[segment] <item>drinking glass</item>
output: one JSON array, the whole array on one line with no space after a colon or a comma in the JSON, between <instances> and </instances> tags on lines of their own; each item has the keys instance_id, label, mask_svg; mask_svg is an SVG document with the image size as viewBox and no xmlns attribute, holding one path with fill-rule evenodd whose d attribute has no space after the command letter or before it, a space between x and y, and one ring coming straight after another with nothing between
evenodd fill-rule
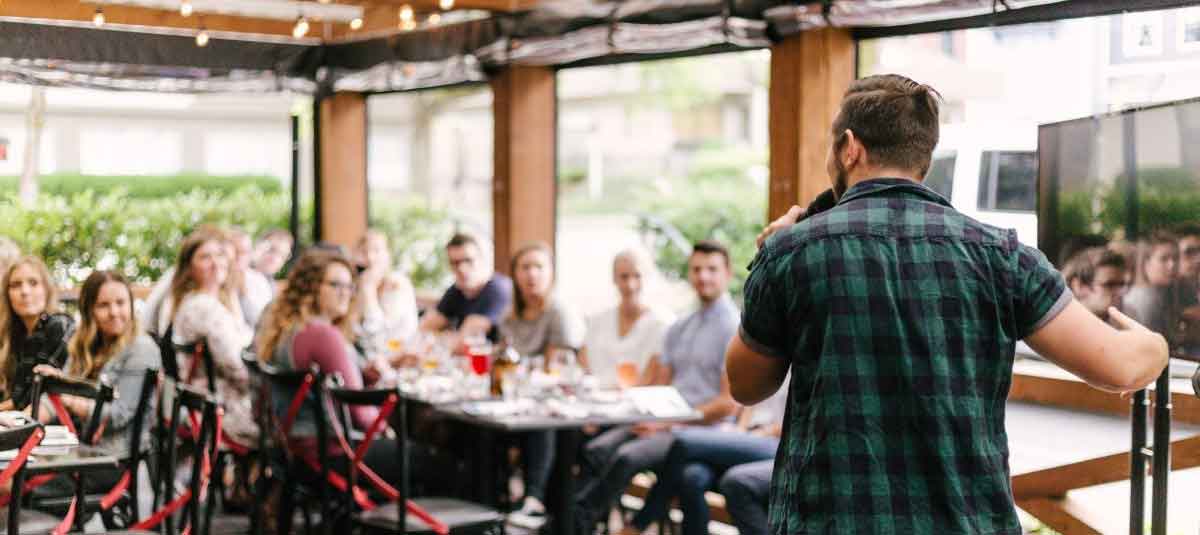
<instances>
[{"instance_id":1,"label":"drinking glass","mask_svg":"<svg viewBox=\"0 0 1200 535\"><path fill-rule=\"evenodd\" d=\"M624 389L634 386L638 380L638 367L632 360L620 360L616 367L616 377L619 386Z\"/></svg>"}]
</instances>

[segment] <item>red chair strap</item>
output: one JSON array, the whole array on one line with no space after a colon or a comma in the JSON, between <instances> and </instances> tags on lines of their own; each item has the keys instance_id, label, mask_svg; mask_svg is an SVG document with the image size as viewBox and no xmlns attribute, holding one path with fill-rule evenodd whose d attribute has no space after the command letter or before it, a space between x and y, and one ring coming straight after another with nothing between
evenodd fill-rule
<instances>
[{"instance_id":1,"label":"red chair strap","mask_svg":"<svg viewBox=\"0 0 1200 535\"><path fill-rule=\"evenodd\" d=\"M122 475L118 482L103 496L100 502L100 508L103 510L111 509L124 495L130 484L132 475L128 469Z\"/></svg>"},{"instance_id":2,"label":"red chair strap","mask_svg":"<svg viewBox=\"0 0 1200 535\"><path fill-rule=\"evenodd\" d=\"M389 418L398 402L398 398L394 393L387 397L380 410L376 418L369 427L366 432L363 439L353 453L353 461L357 464L361 462L365 454L371 443L379 432L386 426Z\"/></svg>"},{"instance_id":3,"label":"red chair strap","mask_svg":"<svg viewBox=\"0 0 1200 535\"><path fill-rule=\"evenodd\" d=\"M78 434L73 421L70 415L62 403L60 395L55 393L52 393L47 395L59 421L62 425L66 427L68 431L77 436Z\"/></svg>"},{"instance_id":4,"label":"red chair strap","mask_svg":"<svg viewBox=\"0 0 1200 535\"><path fill-rule=\"evenodd\" d=\"M19 449L16 455L0 473L0 484L7 483L26 462L31 452L40 442L44 435L44 430L40 428L36 428L29 436Z\"/></svg>"},{"instance_id":5,"label":"red chair strap","mask_svg":"<svg viewBox=\"0 0 1200 535\"><path fill-rule=\"evenodd\" d=\"M149 530L155 527L159 524L168 516L176 512L191 499L192 494L190 489L186 489L183 493L174 500L165 505L157 511L143 520L131 526L131 530Z\"/></svg>"},{"instance_id":6,"label":"red chair strap","mask_svg":"<svg viewBox=\"0 0 1200 535\"><path fill-rule=\"evenodd\" d=\"M289 434L301 407L304 401L312 387L315 380L313 374L307 374L304 378L300 386L290 402L285 418L281 423L282 431L285 437Z\"/></svg>"},{"instance_id":7,"label":"red chair strap","mask_svg":"<svg viewBox=\"0 0 1200 535\"><path fill-rule=\"evenodd\" d=\"M52 535L65 535L70 531L76 515L77 498L72 498L67 514L51 532Z\"/></svg>"}]
</instances>

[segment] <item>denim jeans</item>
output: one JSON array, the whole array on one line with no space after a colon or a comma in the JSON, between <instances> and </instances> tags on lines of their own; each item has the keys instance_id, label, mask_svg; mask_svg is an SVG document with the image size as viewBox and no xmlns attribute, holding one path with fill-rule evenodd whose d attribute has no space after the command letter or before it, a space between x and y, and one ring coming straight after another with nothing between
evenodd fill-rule
<instances>
[{"instance_id":1,"label":"denim jeans","mask_svg":"<svg viewBox=\"0 0 1200 535\"><path fill-rule=\"evenodd\" d=\"M703 535L708 533L709 511L704 495L706 491L715 488L719 477L735 466L773 459L778 445L778 438L757 436L742 432L701 427L686 427L675 431L675 439L663 468L658 474L659 479L646 498L643 508L634 518L633 524L640 529L663 517L671 499L677 496L684 515L683 535Z\"/></svg>"},{"instance_id":2,"label":"denim jeans","mask_svg":"<svg viewBox=\"0 0 1200 535\"><path fill-rule=\"evenodd\" d=\"M631 427L618 427L601 434L588 443L584 451L585 460L594 467L595 475L591 480L584 483L575 498L577 507L598 518L611 508L616 499L620 497L634 475L643 470L651 469L658 470L666 458L674 438L670 432L662 431L644 438L636 436Z\"/></svg>"},{"instance_id":3,"label":"denim jeans","mask_svg":"<svg viewBox=\"0 0 1200 535\"><path fill-rule=\"evenodd\" d=\"M767 510L771 480L774 468L774 460L764 460L736 466L728 470L718 483L718 489L726 499L726 509L732 518L741 535L768 535L768 519Z\"/></svg>"},{"instance_id":4,"label":"denim jeans","mask_svg":"<svg viewBox=\"0 0 1200 535\"><path fill-rule=\"evenodd\" d=\"M525 496L536 498L540 501L545 502L547 485L554 465L555 455L556 437L554 431L538 431L524 434L522 453L524 468L524 476Z\"/></svg>"}]
</instances>

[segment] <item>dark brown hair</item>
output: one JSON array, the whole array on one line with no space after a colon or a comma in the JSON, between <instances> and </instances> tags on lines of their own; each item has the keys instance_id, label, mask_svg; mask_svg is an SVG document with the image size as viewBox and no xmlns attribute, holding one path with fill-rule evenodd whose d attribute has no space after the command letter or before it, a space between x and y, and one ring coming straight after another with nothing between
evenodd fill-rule
<instances>
[{"instance_id":1,"label":"dark brown hair","mask_svg":"<svg viewBox=\"0 0 1200 535\"><path fill-rule=\"evenodd\" d=\"M836 149L840 149L845 142L844 132L849 129L866 149L869 161L874 165L914 171L924 176L929 167L933 151L939 139L939 93L931 87L899 75L888 74L867 77L853 82L843 97L841 108L831 127Z\"/></svg>"},{"instance_id":2,"label":"dark brown hair","mask_svg":"<svg viewBox=\"0 0 1200 535\"><path fill-rule=\"evenodd\" d=\"M455 247L464 247L470 245L475 246L478 250L479 244L475 237L471 235L463 233L455 233L447 243L445 247L447 249Z\"/></svg>"},{"instance_id":3,"label":"dark brown hair","mask_svg":"<svg viewBox=\"0 0 1200 535\"><path fill-rule=\"evenodd\" d=\"M1074 280L1078 280L1081 284L1089 286L1093 283L1096 271L1103 267L1115 268L1123 272L1128 269L1128 262L1124 256L1115 251L1101 247L1094 247L1079 252L1066 263L1063 270L1063 276L1069 283Z\"/></svg>"},{"instance_id":4,"label":"dark brown hair","mask_svg":"<svg viewBox=\"0 0 1200 535\"><path fill-rule=\"evenodd\" d=\"M544 252L550 260L552 270L553 266L553 252L550 246L544 242L531 242L520 247L516 250L511 258L509 275L515 279L518 265L522 257L532 252L539 251ZM521 319L527 305L523 296L519 288L514 283L513 296L514 317ZM553 277L550 284L553 285Z\"/></svg>"},{"instance_id":5,"label":"dark brown hair","mask_svg":"<svg viewBox=\"0 0 1200 535\"><path fill-rule=\"evenodd\" d=\"M731 259L727 247L723 244L714 240L700 240L693 245L692 255L699 254L719 254L724 258L724 262L727 269L731 269Z\"/></svg>"}]
</instances>

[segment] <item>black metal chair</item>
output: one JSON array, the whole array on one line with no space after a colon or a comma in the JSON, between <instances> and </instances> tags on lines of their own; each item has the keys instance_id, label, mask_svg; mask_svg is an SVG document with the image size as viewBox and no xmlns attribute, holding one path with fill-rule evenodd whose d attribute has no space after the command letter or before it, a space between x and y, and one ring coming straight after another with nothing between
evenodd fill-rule
<instances>
[{"instance_id":1,"label":"black metal chair","mask_svg":"<svg viewBox=\"0 0 1200 535\"><path fill-rule=\"evenodd\" d=\"M389 503L351 515L352 527L368 533L409 534L435 533L428 520L415 514L418 510L431 516L446 527L451 534L499 535L504 533L504 516L497 511L482 505L447 497L429 497L409 500L409 457L407 443L407 413L405 400L396 389L354 390L334 387L327 390L330 399L337 404L335 410L341 430L352 429L349 408L356 406L394 407L397 463L400 468L399 480L389 494L395 498ZM335 428L330 429L340 435L347 450L344 454L352 457L347 461L349 486L340 493L343 507L350 507L355 503L352 488L360 479L361 471L357 463L366 447L363 442L369 443L381 430L382 421L387 415L381 413L381 417L359 442ZM329 465L332 461L326 457L322 464Z\"/></svg>"},{"instance_id":2,"label":"black metal chair","mask_svg":"<svg viewBox=\"0 0 1200 535\"><path fill-rule=\"evenodd\" d=\"M18 450L15 458L5 462L3 471L0 471L0 485L11 482L12 492L9 497L8 509L0 518L3 523L0 528L9 535L19 535L21 527L25 527L27 531L40 532L48 532L56 528L60 521L59 518L45 513L23 510L20 503L21 489L23 485L27 458L30 451L39 444L44 434L42 427L35 420L20 426L0 430L0 450Z\"/></svg>"},{"instance_id":3,"label":"black metal chair","mask_svg":"<svg viewBox=\"0 0 1200 535\"><path fill-rule=\"evenodd\" d=\"M167 379L161 389L160 406L171 406L168 412L159 411L159 435L162 439L159 461L161 467L155 502L157 511L137 526L149 529L161 522L163 534L172 535L176 533L176 511L181 523L189 526L191 535L209 535L211 523L211 514L201 515L203 505L211 512L213 496L209 490L220 434L220 409L215 400L204 392ZM186 492L176 496L176 469L179 464L179 454L185 447L192 455L191 475Z\"/></svg>"},{"instance_id":4,"label":"black metal chair","mask_svg":"<svg viewBox=\"0 0 1200 535\"><path fill-rule=\"evenodd\" d=\"M323 404L322 383L325 377L318 371L297 371L283 370L258 362L253 369L263 380L262 391L265 396L265 418L259 422L263 434L270 433L277 447L273 449L276 457L268 462L273 471L277 468L280 473L271 475L281 481L282 488L275 521L277 533L290 533L295 509L298 504L304 512L305 534L313 531L312 515L309 506L311 501L316 500L320 511L322 533L331 534L338 519L345 516L346 511L338 511L332 499L329 466L319 461L327 456L328 436ZM316 457L292 449L291 444L297 439L310 439L314 437L297 436L292 428L296 418L306 413L315 418ZM265 485L259 488L260 501L265 501Z\"/></svg>"},{"instance_id":5,"label":"black metal chair","mask_svg":"<svg viewBox=\"0 0 1200 535\"><path fill-rule=\"evenodd\" d=\"M154 460L145 441L146 424L158 385L158 370L146 369L133 419L129 425L129 450L120 461L126 470L115 488L104 494L89 494L84 497L84 511L100 511L106 528L113 529L123 526L131 526L142 517L138 507L140 500L138 483L143 463L147 465L152 480L155 472ZM37 500L33 504L34 508L62 514L70 507L70 497L53 497ZM101 426L86 443L95 443L104 432ZM59 390L52 382L43 383L43 388ZM100 385L96 384L96 393L103 396Z\"/></svg>"}]
</instances>

